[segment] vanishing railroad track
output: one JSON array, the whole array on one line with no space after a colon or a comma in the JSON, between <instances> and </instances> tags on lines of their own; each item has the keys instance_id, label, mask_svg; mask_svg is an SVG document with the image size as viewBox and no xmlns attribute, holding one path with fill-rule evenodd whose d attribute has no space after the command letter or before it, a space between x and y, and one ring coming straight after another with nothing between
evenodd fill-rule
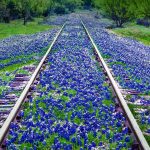
<instances>
[{"instance_id":1,"label":"vanishing railroad track","mask_svg":"<svg viewBox=\"0 0 150 150\"><path fill-rule=\"evenodd\" d=\"M9 99L10 101L13 97L13 96L9 98L5 101L3 101L3 105L1 102L0 105L0 122L1 127L0 130L0 141L1 149L5 149L6 147L6 142L7 136L9 133L9 129L11 125L11 122L19 122L21 121L16 121L21 119L18 114L21 110L22 105L26 102L28 103L28 100L35 91L35 87L39 84L40 76L39 74L44 70L45 70L47 65L48 65L48 58L52 49L56 45L57 41L61 35L61 34L65 34L67 33L62 31L66 28L67 28L68 23L65 23L60 30L54 39L48 50L37 67L27 84L19 98L12 104L9 104ZM99 65L106 77L107 82L113 94L113 96L115 100L115 107L117 111L122 113L128 121L125 121L125 127L127 127L130 129L129 134L133 136L134 141L132 145L132 149L141 149L148 150L150 149L136 121L133 116L124 99L115 81L99 51L96 45L90 35L87 29L82 21L81 22L79 26L79 27L83 29L85 33L88 37L89 41L91 44L93 48L93 52L95 56L95 60L94 61L98 62ZM18 79L21 79L28 80L27 77L21 76L18 75Z\"/></svg>"}]
</instances>

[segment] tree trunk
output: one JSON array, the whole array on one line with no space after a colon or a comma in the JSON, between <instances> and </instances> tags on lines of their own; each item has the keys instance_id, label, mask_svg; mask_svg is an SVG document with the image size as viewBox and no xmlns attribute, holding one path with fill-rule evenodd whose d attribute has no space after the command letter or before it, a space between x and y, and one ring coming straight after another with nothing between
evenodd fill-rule
<instances>
[{"instance_id":1,"label":"tree trunk","mask_svg":"<svg viewBox=\"0 0 150 150\"><path fill-rule=\"evenodd\" d=\"M10 23L10 21L9 17L5 17L3 18L5 23Z\"/></svg>"},{"instance_id":2,"label":"tree trunk","mask_svg":"<svg viewBox=\"0 0 150 150\"><path fill-rule=\"evenodd\" d=\"M25 14L23 18L24 20L23 25L26 25L27 21L26 19L26 15Z\"/></svg>"},{"instance_id":3,"label":"tree trunk","mask_svg":"<svg viewBox=\"0 0 150 150\"><path fill-rule=\"evenodd\" d=\"M119 27L119 22L120 21L116 20L116 26Z\"/></svg>"},{"instance_id":4,"label":"tree trunk","mask_svg":"<svg viewBox=\"0 0 150 150\"><path fill-rule=\"evenodd\" d=\"M3 19L5 23L10 23L10 10L6 9L4 12L4 14Z\"/></svg>"},{"instance_id":5,"label":"tree trunk","mask_svg":"<svg viewBox=\"0 0 150 150\"><path fill-rule=\"evenodd\" d=\"M120 19L119 24L120 29L121 28L123 24L123 20Z\"/></svg>"},{"instance_id":6,"label":"tree trunk","mask_svg":"<svg viewBox=\"0 0 150 150\"><path fill-rule=\"evenodd\" d=\"M115 23L116 21L116 26L120 28L120 26L121 28L123 24L122 20L116 20Z\"/></svg>"},{"instance_id":7,"label":"tree trunk","mask_svg":"<svg viewBox=\"0 0 150 150\"><path fill-rule=\"evenodd\" d=\"M28 16L28 10L25 9L23 12L23 22L24 20L23 25L25 25L27 24Z\"/></svg>"}]
</instances>

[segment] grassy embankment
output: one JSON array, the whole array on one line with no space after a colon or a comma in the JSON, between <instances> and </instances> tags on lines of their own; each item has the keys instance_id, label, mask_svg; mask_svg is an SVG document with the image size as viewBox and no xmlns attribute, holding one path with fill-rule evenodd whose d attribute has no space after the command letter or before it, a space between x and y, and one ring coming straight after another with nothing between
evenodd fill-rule
<instances>
[{"instance_id":1,"label":"grassy embankment","mask_svg":"<svg viewBox=\"0 0 150 150\"><path fill-rule=\"evenodd\" d=\"M12 22L5 24L7 23L0 23L0 39L6 38L13 35L22 34L33 34L39 32L48 30L52 28L52 26L40 24L38 23L43 20L41 19L43 18L35 18L34 20L27 23L28 24L24 26L23 24L23 20L18 20L10 21Z\"/></svg>"},{"instance_id":2,"label":"grassy embankment","mask_svg":"<svg viewBox=\"0 0 150 150\"><path fill-rule=\"evenodd\" d=\"M119 35L127 37L130 37L139 41L146 45L150 45L150 27L146 27L139 25L134 24L136 23L129 23L125 25L124 24L124 28L118 28L112 29L113 32Z\"/></svg>"}]
</instances>

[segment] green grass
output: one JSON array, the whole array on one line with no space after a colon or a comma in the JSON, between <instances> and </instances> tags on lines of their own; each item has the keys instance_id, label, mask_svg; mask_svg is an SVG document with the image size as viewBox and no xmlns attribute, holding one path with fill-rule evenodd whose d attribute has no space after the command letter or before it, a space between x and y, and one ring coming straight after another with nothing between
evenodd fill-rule
<instances>
[{"instance_id":1,"label":"green grass","mask_svg":"<svg viewBox=\"0 0 150 150\"><path fill-rule=\"evenodd\" d=\"M25 56L26 55L21 55L15 56L10 59L6 59L1 61L0 63L2 64L6 64L12 61L12 59L15 60L21 60L21 62L7 66L1 69L0 70L0 74L1 76L4 72L8 71L6 72L11 72L17 70L17 69L22 67L26 65L35 64L37 65L38 64L38 60L37 60L32 57L36 56L40 56L39 57L43 56L47 49L47 48L48 47L44 48L40 51L42 52L37 53L33 53L29 55ZM19 72L17 73L23 73L28 74L28 72L22 69L21 69L17 71Z\"/></svg>"},{"instance_id":2,"label":"green grass","mask_svg":"<svg viewBox=\"0 0 150 150\"><path fill-rule=\"evenodd\" d=\"M83 122L80 118L76 117L74 119L74 123L78 124L79 125Z\"/></svg>"},{"instance_id":3,"label":"green grass","mask_svg":"<svg viewBox=\"0 0 150 150\"><path fill-rule=\"evenodd\" d=\"M28 71L21 69L20 69L16 72L19 74L24 74L28 75L30 73Z\"/></svg>"},{"instance_id":4,"label":"green grass","mask_svg":"<svg viewBox=\"0 0 150 150\"><path fill-rule=\"evenodd\" d=\"M104 100L102 101L104 105L108 106L113 105L113 104L112 100Z\"/></svg>"},{"instance_id":5,"label":"green grass","mask_svg":"<svg viewBox=\"0 0 150 150\"><path fill-rule=\"evenodd\" d=\"M72 94L74 97L77 93L76 90L72 89L71 89L67 90L68 95L69 94Z\"/></svg>"},{"instance_id":6,"label":"green grass","mask_svg":"<svg viewBox=\"0 0 150 150\"><path fill-rule=\"evenodd\" d=\"M54 107L53 110L54 113L57 118L61 120L64 120L66 115L65 114L64 110L60 110L56 107Z\"/></svg>"},{"instance_id":7,"label":"green grass","mask_svg":"<svg viewBox=\"0 0 150 150\"><path fill-rule=\"evenodd\" d=\"M0 86L0 95L1 95L3 91L7 89L7 87L5 86Z\"/></svg>"},{"instance_id":8,"label":"green grass","mask_svg":"<svg viewBox=\"0 0 150 150\"><path fill-rule=\"evenodd\" d=\"M69 97L62 95L61 97L61 101L62 100L66 102L68 102L70 100Z\"/></svg>"},{"instance_id":9,"label":"green grass","mask_svg":"<svg viewBox=\"0 0 150 150\"><path fill-rule=\"evenodd\" d=\"M146 135L145 136L145 137L149 145L150 145L150 136Z\"/></svg>"},{"instance_id":10,"label":"green grass","mask_svg":"<svg viewBox=\"0 0 150 150\"><path fill-rule=\"evenodd\" d=\"M5 71L10 72L17 70L19 68L23 67L24 65L28 65L36 63L35 62L35 60L28 60L30 61L26 62L26 64L21 63L13 64L4 68L0 70L0 74L2 72L7 72Z\"/></svg>"},{"instance_id":11,"label":"green grass","mask_svg":"<svg viewBox=\"0 0 150 150\"><path fill-rule=\"evenodd\" d=\"M113 64L124 66L126 66L126 64L120 61L115 61L117 62L112 62L108 64L113 65L115 65Z\"/></svg>"},{"instance_id":12,"label":"green grass","mask_svg":"<svg viewBox=\"0 0 150 150\"><path fill-rule=\"evenodd\" d=\"M37 56L37 53L33 53L29 55L24 56L26 55L13 56L12 58L11 58L3 60L1 60L1 64L7 64L11 62L13 58L14 61L15 60L22 60L23 61L25 57L27 61L27 58L29 60L33 59L34 56ZM39 54L38 53L38 55L39 55ZM42 55L43 55L43 54L42 53Z\"/></svg>"},{"instance_id":13,"label":"green grass","mask_svg":"<svg viewBox=\"0 0 150 150\"><path fill-rule=\"evenodd\" d=\"M137 40L142 42L142 43L146 45L150 45L150 27L146 27L139 25L134 24L136 23L129 23L131 24L127 24L123 27L125 28L116 28L112 30L113 32L119 35L127 37L130 37Z\"/></svg>"},{"instance_id":14,"label":"green grass","mask_svg":"<svg viewBox=\"0 0 150 150\"><path fill-rule=\"evenodd\" d=\"M106 59L112 58L111 57L111 56L106 54L102 54L102 57Z\"/></svg>"},{"instance_id":15,"label":"green grass","mask_svg":"<svg viewBox=\"0 0 150 150\"><path fill-rule=\"evenodd\" d=\"M23 34L33 34L39 32L48 30L52 28L52 26L39 24L40 21L42 21L42 18L35 18L34 21L31 21L27 23L28 24L24 26L23 24L23 20L18 20L12 21L8 24L4 23L0 23L0 39L1 39L12 36L12 35Z\"/></svg>"}]
</instances>

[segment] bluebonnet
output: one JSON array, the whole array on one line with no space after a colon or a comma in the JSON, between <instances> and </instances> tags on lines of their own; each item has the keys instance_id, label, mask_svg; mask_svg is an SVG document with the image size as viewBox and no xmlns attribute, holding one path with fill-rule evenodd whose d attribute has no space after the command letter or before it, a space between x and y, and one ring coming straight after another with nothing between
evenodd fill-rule
<instances>
[{"instance_id":1,"label":"bluebonnet","mask_svg":"<svg viewBox=\"0 0 150 150\"><path fill-rule=\"evenodd\" d=\"M88 17L83 15L82 19L86 25L99 49L101 53L106 60L106 61L111 69L112 67L112 73L116 79L123 89L127 89L131 90L131 97L129 101L134 104L135 110L136 108L137 102L138 100L138 105L143 106L147 106L145 107L148 111L148 107L150 104L149 99L145 98L147 94L148 95L150 87L150 80L149 76L150 68L149 64L150 52L150 47L146 46L135 40L128 38L122 38L115 35L105 30L105 27L109 26L109 23L104 23L103 21L99 21L93 18L88 16ZM139 119L137 120L141 120L142 124L146 124L147 120L142 118L141 113L141 112L135 117ZM136 95L132 95L132 90L136 92L137 93ZM142 96L139 94L143 94ZM146 116L149 117L149 115Z\"/></svg>"},{"instance_id":2,"label":"bluebonnet","mask_svg":"<svg viewBox=\"0 0 150 150\"><path fill-rule=\"evenodd\" d=\"M40 86L36 90L41 94L38 96L33 98L32 103L32 109L24 108L24 116L22 119L19 130L13 131L11 127L10 131L11 135L15 133L21 133L21 136L17 138L20 140L20 145L26 144L31 141L31 146L35 146L38 142L37 148L40 148L40 144L44 144L46 148L53 149L59 149L72 150L75 146L79 149L92 149L106 144L110 145L114 142L118 146L120 145L115 141L121 142L129 134L123 130L124 118L123 114L115 110L115 104L108 85L103 86L106 81L105 75L92 58L94 55L92 50L92 46L77 18L73 17L71 21L68 23L48 57L48 62L50 62L45 70L40 73ZM74 90L75 94L70 95L67 90ZM111 104L109 106L103 102L107 99ZM12 143L16 144L17 140L16 141L12 141ZM112 143L108 143L110 139ZM13 136L8 139L13 139ZM117 129L119 125L120 130ZM128 144L128 137L126 141ZM77 25L75 27L73 23ZM119 138L115 138L118 136L119 134ZM131 147L130 143L128 147Z\"/></svg>"}]
</instances>

